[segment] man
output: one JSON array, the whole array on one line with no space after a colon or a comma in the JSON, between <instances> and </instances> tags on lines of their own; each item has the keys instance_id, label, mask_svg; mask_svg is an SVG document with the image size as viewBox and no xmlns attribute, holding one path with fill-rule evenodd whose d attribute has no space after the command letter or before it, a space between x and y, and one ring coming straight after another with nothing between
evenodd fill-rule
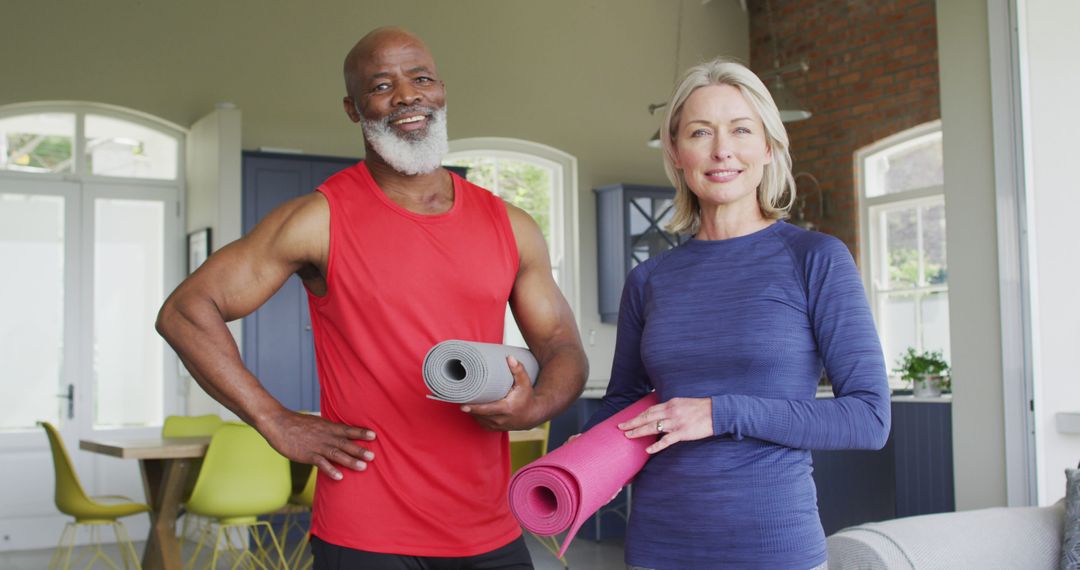
<instances>
[{"instance_id":1,"label":"man","mask_svg":"<svg viewBox=\"0 0 1080 570\"><path fill-rule=\"evenodd\" d=\"M529 215L438 166L447 149L445 89L424 42L400 28L381 28L361 39L345 58L345 113L362 127L367 159L329 179L312 194L290 201L270 213L249 235L221 249L169 296L156 324L204 390L254 427L286 458L316 465L320 471L313 515L313 549L317 568L531 567L520 529L509 512L506 495L509 474L507 430L532 428L564 410L581 393L588 368L572 313L553 280L543 235ZM271 397L244 365L224 322L248 315L268 299L294 273L301 276L309 297L321 387L321 417L293 413ZM489 404L457 406L425 398L420 364L428 348L450 338L500 343L507 300L541 369L535 387L519 362L507 359L516 382L506 398Z\"/></svg>"}]
</instances>

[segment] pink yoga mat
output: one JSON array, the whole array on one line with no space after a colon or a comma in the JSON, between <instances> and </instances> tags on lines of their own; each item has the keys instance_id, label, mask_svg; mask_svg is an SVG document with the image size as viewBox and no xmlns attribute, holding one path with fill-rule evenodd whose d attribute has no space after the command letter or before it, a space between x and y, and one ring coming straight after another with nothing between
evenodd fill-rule
<instances>
[{"instance_id":1,"label":"pink yoga mat","mask_svg":"<svg viewBox=\"0 0 1080 570\"><path fill-rule=\"evenodd\" d=\"M631 481L650 458L644 449L656 441L656 436L630 439L616 425L631 419L658 402L657 394L651 393L640 400L599 424L572 441L520 469L511 480L509 488L509 501L512 512L524 528L538 535L551 536L569 529L558 556L563 556L569 544L586 519L607 503L618 490Z\"/></svg>"}]
</instances>

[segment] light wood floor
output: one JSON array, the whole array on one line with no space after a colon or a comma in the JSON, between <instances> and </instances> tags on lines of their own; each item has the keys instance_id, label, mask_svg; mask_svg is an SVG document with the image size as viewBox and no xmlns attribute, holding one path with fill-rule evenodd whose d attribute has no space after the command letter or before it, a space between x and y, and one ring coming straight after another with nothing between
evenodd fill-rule
<instances>
[{"instance_id":1,"label":"light wood floor","mask_svg":"<svg viewBox=\"0 0 1080 570\"><path fill-rule=\"evenodd\" d=\"M610 540L598 543L590 540L576 539L571 545L566 556L571 570L624 570L622 541ZM0 569L9 570L43 570L47 568L53 549L0 552ZM534 539L526 533L529 548L536 570L559 570L564 567ZM113 547L105 547L107 551L117 560L117 550ZM141 554L144 543L136 542L136 548ZM185 546L185 560L190 551L190 543ZM104 568L107 566L99 562L94 568Z\"/></svg>"}]
</instances>

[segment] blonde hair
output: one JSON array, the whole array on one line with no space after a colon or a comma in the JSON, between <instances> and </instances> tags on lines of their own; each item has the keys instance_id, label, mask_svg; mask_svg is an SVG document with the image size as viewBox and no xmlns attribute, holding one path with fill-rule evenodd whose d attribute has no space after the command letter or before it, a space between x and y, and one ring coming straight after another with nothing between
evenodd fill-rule
<instances>
[{"instance_id":1,"label":"blonde hair","mask_svg":"<svg viewBox=\"0 0 1080 570\"><path fill-rule=\"evenodd\" d=\"M729 85L737 88L758 114L764 127L766 143L772 154L772 161L764 167L763 176L756 193L762 214L769 219L785 219L795 199L795 186L792 174L788 137L775 103L764 83L750 70L742 64L721 57L689 68L675 89L661 128L661 135L665 172L676 190L673 218L666 228L673 233L696 233L700 224L700 205L696 196L689 188L681 170L675 167L675 152L674 139L685 102L697 88L713 85Z\"/></svg>"}]
</instances>

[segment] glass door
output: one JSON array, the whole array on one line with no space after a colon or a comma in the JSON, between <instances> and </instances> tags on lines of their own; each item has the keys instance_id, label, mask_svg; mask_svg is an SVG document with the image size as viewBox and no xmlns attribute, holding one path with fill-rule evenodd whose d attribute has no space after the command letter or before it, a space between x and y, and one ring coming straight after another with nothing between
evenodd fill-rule
<instances>
[{"instance_id":1,"label":"glass door","mask_svg":"<svg viewBox=\"0 0 1080 570\"><path fill-rule=\"evenodd\" d=\"M0 525L0 550L53 547L66 521L53 504L53 462L46 436L36 422L45 420L57 426L83 486L90 495L144 496L137 463L79 451L79 440L157 436L165 415L183 410L176 358L156 333L153 322L166 294L183 278L183 241L181 201L184 132L147 116L102 105L16 104L0 108ZM146 517L125 521L133 537L145 534Z\"/></svg>"},{"instance_id":2,"label":"glass door","mask_svg":"<svg viewBox=\"0 0 1080 570\"><path fill-rule=\"evenodd\" d=\"M39 541L31 537L56 536L65 521L52 504L52 459L44 432L35 422L53 422L69 446L79 438L78 422L80 401L85 398L77 371L81 356L77 313L80 270L78 246L80 193L79 183L13 178L0 179L0 262L4 278L0 280L0 433L0 502L6 506L0 516L0 538L17 546L33 547ZM72 453L77 468L81 467L78 454Z\"/></svg>"}]
</instances>

